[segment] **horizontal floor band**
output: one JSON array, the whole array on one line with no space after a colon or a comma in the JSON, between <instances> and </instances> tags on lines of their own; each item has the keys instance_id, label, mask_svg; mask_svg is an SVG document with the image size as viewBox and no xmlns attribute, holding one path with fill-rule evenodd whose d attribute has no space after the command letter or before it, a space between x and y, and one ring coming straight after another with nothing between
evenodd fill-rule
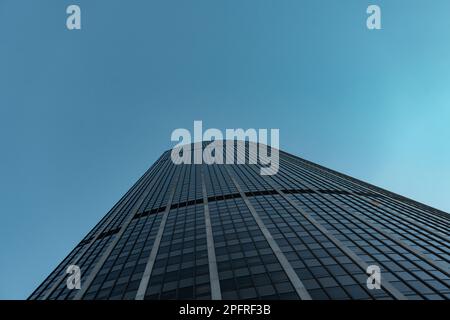
<instances>
[{"instance_id":1,"label":"horizontal floor band","mask_svg":"<svg viewBox=\"0 0 450 320\"><path fill-rule=\"evenodd\" d=\"M319 190L305 189L282 189L281 191L286 194L310 194L319 193L326 194L349 195L353 194L354 195L377 197L383 197L382 195L368 192L353 192L353 193L343 190L329 190L323 189ZM204 203L203 198L196 199L177 203L170 205L170 210ZM207 197L209 203L217 201L220 201L242 197L239 193L231 193L231 194L212 196ZM136 219L163 212L167 209L165 205L160 207L138 213L134 215L133 219ZM249 191L245 192L245 197L250 197L266 195L277 195L277 190L264 190L262 191ZM118 232L121 228L117 228L103 232L95 239L102 239ZM77 246L82 246L94 240L94 236L91 237L80 242Z\"/></svg>"},{"instance_id":2,"label":"horizontal floor band","mask_svg":"<svg viewBox=\"0 0 450 320\"><path fill-rule=\"evenodd\" d=\"M347 191L337 190L317 190L317 191L310 189L283 189L282 192L288 194L311 194L315 193L332 194L355 195L367 196L376 197L383 197L378 194L371 193L367 192L356 192L352 193ZM209 203L219 201L236 198L240 198L242 196L238 193L231 193L231 194L212 196L207 197ZM177 203L171 205L170 209L175 209L198 204L203 204L203 197L198 199L190 200ZM154 209L144 211L135 215L133 219L137 219L143 217L154 214L166 211L166 206L162 206ZM245 196L249 197L265 195L276 195L278 191L274 190L264 190L262 191L249 191L245 192Z\"/></svg>"}]
</instances>

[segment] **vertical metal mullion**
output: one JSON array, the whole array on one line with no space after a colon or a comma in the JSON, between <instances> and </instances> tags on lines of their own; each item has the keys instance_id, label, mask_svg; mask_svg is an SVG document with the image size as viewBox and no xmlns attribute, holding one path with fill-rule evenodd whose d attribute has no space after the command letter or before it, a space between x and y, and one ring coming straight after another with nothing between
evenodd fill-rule
<instances>
[{"instance_id":1,"label":"vertical metal mullion","mask_svg":"<svg viewBox=\"0 0 450 320\"><path fill-rule=\"evenodd\" d=\"M175 169L174 178L176 181L173 185L171 190L169 191L170 193L167 204L160 223L158 231L153 244L152 249L145 267L144 272L139 285L135 298L135 300L143 300L146 292L151 275L156 258L164 231L167 220L168 215L171 209L171 207L176 188L178 184L178 179L180 175L177 171L178 167L174 165L174 171Z\"/></svg>"},{"instance_id":2,"label":"vertical metal mullion","mask_svg":"<svg viewBox=\"0 0 450 320\"><path fill-rule=\"evenodd\" d=\"M324 227L312 217L307 213L302 210L292 199L285 194L277 187L272 184L272 186L278 194L282 197L292 206L305 218L313 225L332 242L352 260L366 272L368 265L351 250L342 243L336 238ZM406 300L407 298L394 287L385 279L383 285L390 294L394 297L401 300Z\"/></svg>"},{"instance_id":3,"label":"vertical metal mullion","mask_svg":"<svg viewBox=\"0 0 450 320\"><path fill-rule=\"evenodd\" d=\"M440 264L430 259L420 252L406 244L402 241L393 236L388 232L385 231L379 227L375 225L364 217L360 215L353 214L347 210L331 196L326 194L320 196L322 196L332 202L332 203L351 216L367 226L375 230L379 233L385 237L411 253L429 264L438 270L442 272L448 276L450 276L449 270L443 266L440 266ZM424 269L424 271L432 275L429 271ZM413 260L411 263L416 264Z\"/></svg>"},{"instance_id":4,"label":"vertical metal mullion","mask_svg":"<svg viewBox=\"0 0 450 320\"><path fill-rule=\"evenodd\" d=\"M224 165L232 181L236 187L242 198L257 224L277 259L291 282L297 293L302 300L310 300L312 299L309 293L284 254L281 250L278 245L253 206L250 202L237 181L232 171L225 165Z\"/></svg>"},{"instance_id":5,"label":"vertical metal mullion","mask_svg":"<svg viewBox=\"0 0 450 320\"><path fill-rule=\"evenodd\" d=\"M205 221L206 233L208 256L209 269L211 292L211 296L212 300L222 300L217 264L214 242L212 227L209 209L208 199L207 195L203 169L203 164L200 168L201 172L201 179L204 210Z\"/></svg>"},{"instance_id":6,"label":"vertical metal mullion","mask_svg":"<svg viewBox=\"0 0 450 320\"><path fill-rule=\"evenodd\" d=\"M150 190L146 193L142 192L139 197L138 195L137 202L133 204L133 208L126 219L122 222L122 226L112 242L102 254L101 258L97 261L96 265L85 282L82 289L76 294L73 300L80 300L86 292L89 287L96 276L118 242L136 213L137 213L141 205L146 198L147 193L152 192L150 187ZM143 190L144 191L153 182L150 179ZM157 172L161 175L162 168L161 171Z\"/></svg>"}]
</instances>

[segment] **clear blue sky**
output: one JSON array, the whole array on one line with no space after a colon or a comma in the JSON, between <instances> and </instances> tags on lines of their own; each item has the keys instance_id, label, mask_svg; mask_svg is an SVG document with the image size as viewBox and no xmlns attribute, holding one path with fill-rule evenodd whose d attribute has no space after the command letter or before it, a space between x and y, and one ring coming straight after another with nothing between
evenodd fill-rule
<instances>
[{"instance_id":1,"label":"clear blue sky","mask_svg":"<svg viewBox=\"0 0 450 320\"><path fill-rule=\"evenodd\" d=\"M170 144L170 133L177 128L192 128L194 120L203 120L205 128L279 128L281 149L450 212L450 2L446 0L370 0L325 1L321 0L162 0L158 1L42 0L0 0L0 294L0 298L26 298L34 289ZM82 31L67 31L65 7L76 3L82 8ZM376 3L382 7L382 31L366 30L366 7Z\"/></svg>"}]
</instances>

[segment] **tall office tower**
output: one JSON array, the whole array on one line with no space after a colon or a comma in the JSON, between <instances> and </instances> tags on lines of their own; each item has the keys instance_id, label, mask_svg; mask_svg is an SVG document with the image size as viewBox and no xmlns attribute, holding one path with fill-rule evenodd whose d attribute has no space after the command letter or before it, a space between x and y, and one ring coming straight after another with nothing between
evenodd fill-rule
<instances>
[{"instance_id":1,"label":"tall office tower","mask_svg":"<svg viewBox=\"0 0 450 320\"><path fill-rule=\"evenodd\" d=\"M171 160L171 152L167 150L31 295L29 299L450 299L450 214L440 211L281 151L278 174L261 176L259 164L248 164L248 155L254 152L247 143L241 148L226 148L227 158L246 153L247 164L174 164ZM67 289L68 265L78 265L81 270L81 289ZM207 143L193 147L200 153ZM376 278L381 275L379 290Z\"/></svg>"}]
</instances>

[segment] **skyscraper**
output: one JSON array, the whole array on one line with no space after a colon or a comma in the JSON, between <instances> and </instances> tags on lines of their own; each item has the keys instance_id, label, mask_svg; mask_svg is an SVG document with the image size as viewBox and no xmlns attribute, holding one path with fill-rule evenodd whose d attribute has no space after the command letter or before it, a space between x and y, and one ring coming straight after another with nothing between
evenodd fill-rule
<instances>
[{"instance_id":1,"label":"skyscraper","mask_svg":"<svg viewBox=\"0 0 450 320\"><path fill-rule=\"evenodd\" d=\"M30 296L29 299L329 299L450 299L450 215L446 213L281 151L278 174L268 176L260 175L260 164L173 164L170 151L166 151ZM80 266L81 289L69 289L66 282L69 276L66 272L68 265ZM380 276L380 288L374 287L376 276ZM245 148L247 159L250 148Z\"/></svg>"}]
</instances>

